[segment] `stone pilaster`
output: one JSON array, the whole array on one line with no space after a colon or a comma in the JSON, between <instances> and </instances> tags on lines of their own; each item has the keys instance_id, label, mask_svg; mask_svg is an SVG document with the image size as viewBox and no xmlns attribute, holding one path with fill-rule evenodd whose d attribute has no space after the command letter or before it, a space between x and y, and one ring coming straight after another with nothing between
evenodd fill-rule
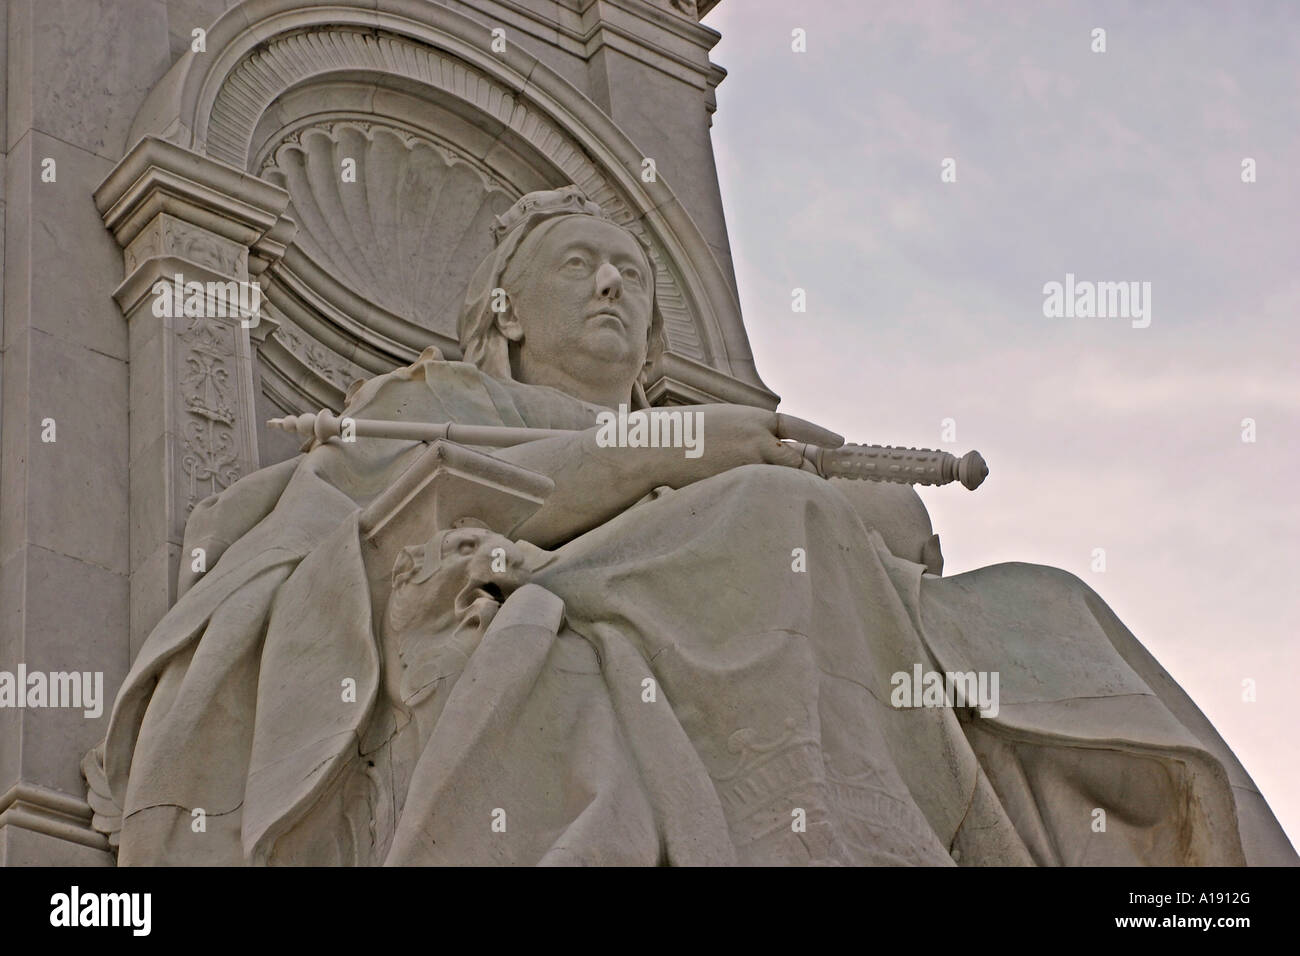
<instances>
[{"instance_id":1,"label":"stone pilaster","mask_svg":"<svg viewBox=\"0 0 1300 956\"><path fill-rule=\"evenodd\" d=\"M178 563L193 557L180 555L184 526L195 504L258 468L252 330L260 320L260 286L256 277L282 254L296 227L284 214L289 198L285 191L234 168L148 136L131 149L95 193L95 203L123 251L125 278L114 294L128 324L130 415L129 464L130 500L130 632L133 657L155 623L174 602Z\"/></svg>"}]
</instances>

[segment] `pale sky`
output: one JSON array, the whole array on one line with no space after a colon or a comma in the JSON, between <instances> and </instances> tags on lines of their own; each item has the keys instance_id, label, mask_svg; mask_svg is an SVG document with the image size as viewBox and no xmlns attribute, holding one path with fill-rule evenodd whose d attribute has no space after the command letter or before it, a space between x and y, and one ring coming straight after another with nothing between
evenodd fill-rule
<instances>
[{"instance_id":1,"label":"pale sky","mask_svg":"<svg viewBox=\"0 0 1300 956\"><path fill-rule=\"evenodd\" d=\"M1300 185L1300 2L941 2L937 0L724 0L704 21L724 35L710 57L730 73L719 89L713 136L743 312L760 373L788 411L835 429L854 441L982 451L992 475L975 494L955 486L921 491L942 540L947 575L1011 559L1069 569L1095 589L1205 712L1251 774L1295 845L1300 843L1300 774L1295 692L1300 676L1300 589L1294 580L1300 529ZM1126 318L1045 318L1043 286L1070 272L1080 280L1151 282L1151 325L1139 330ZM790 310L794 287L806 289L807 313ZM941 162L956 159L956 183L940 182ZM956 419L956 443L940 442L944 418ZM793 29L806 30L807 53L791 51ZM1242 160L1255 159L1257 182L1242 182ZM1106 53L1091 51L1097 27L1106 30ZM1105 548L1106 571L1092 571L1094 548ZM1242 441L1244 418L1255 420L1256 441ZM1242 701L1246 679L1255 681L1256 701Z\"/></svg>"}]
</instances>

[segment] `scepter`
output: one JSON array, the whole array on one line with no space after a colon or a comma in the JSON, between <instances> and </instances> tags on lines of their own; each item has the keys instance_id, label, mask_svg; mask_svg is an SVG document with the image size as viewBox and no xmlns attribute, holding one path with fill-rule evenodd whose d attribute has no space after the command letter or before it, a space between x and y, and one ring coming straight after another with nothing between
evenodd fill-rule
<instances>
[{"instance_id":1,"label":"scepter","mask_svg":"<svg viewBox=\"0 0 1300 956\"><path fill-rule=\"evenodd\" d=\"M791 443L822 477L878 481L914 485L940 486L956 481L971 491L979 487L989 472L982 455L972 449L960 458L946 451L895 446L844 443L840 436L793 416L777 413L777 437L784 439L793 431L819 430L827 436L825 446L796 441ZM270 419L267 425L322 442L331 438L368 437L430 442L444 440L464 445L507 447L546 438L573 436L578 430L372 420L336 416L326 408L319 412Z\"/></svg>"}]
</instances>

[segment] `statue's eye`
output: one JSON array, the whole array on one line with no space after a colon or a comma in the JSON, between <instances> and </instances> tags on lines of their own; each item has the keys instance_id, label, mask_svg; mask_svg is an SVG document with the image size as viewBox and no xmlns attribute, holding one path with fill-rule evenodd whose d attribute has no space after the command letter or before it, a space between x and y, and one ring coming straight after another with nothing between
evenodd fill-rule
<instances>
[{"instance_id":1,"label":"statue's eye","mask_svg":"<svg viewBox=\"0 0 1300 956\"><path fill-rule=\"evenodd\" d=\"M586 258L577 254L568 257L564 263L564 269L569 272L576 274L582 274L589 270L589 264Z\"/></svg>"},{"instance_id":2,"label":"statue's eye","mask_svg":"<svg viewBox=\"0 0 1300 956\"><path fill-rule=\"evenodd\" d=\"M622 270L622 274L625 281L635 283L641 283L641 271L633 267L627 267Z\"/></svg>"}]
</instances>

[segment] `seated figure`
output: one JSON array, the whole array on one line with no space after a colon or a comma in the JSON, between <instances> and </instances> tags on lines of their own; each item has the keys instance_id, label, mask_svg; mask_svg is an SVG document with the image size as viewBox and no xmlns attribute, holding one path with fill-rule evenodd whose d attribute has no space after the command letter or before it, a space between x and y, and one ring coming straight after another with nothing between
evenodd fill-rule
<instances>
[{"instance_id":1,"label":"seated figure","mask_svg":"<svg viewBox=\"0 0 1300 956\"><path fill-rule=\"evenodd\" d=\"M555 491L507 537L480 528L438 528L414 514L412 538L391 567L369 567L358 516L427 450L423 443L389 438L317 441L298 458L261 470L195 509L184 548L206 547L211 569L199 577L182 570L178 602L151 633L120 692L105 741L82 761L96 821L126 864L1200 864L1295 863L1295 854L1249 777L1201 713L1090 588L1062 570L1007 563L944 579L927 516L910 488L823 480L779 437L776 413L734 405L703 405L703 455L688 458L680 448L603 447L596 416L624 405L646 409L645 379L664 345L650 258L635 237L570 188L527 195L499 220L496 249L475 272L460 322L462 362L428 351L414 364L354 386L343 413L353 418L570 430L490 453L552 479ZM901 679L924 674L996 674L996 706L897 693Z\"/></svg>"}]
</instances>

